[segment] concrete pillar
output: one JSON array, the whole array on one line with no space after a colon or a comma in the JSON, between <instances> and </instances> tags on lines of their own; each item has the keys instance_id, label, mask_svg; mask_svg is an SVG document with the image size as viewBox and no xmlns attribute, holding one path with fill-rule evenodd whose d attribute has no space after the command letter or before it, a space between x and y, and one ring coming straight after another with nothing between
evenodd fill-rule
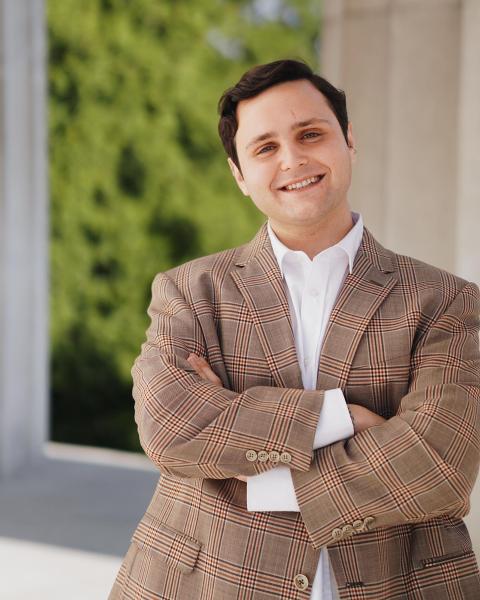
<instances>
[{"instance_id":1,"label":"concrete pillar","mask_svg":"<svg viewBox=\"0 0 480 600\"><path fill-rule=\"evenodd\" d=\"M387 166L386 154L387 136L386 128L388 96L386 92L389 82L389 53L385 51L389 45L389 18L386 0L378 2L374 6L361 0L357 3L346 0L325 0L324 5L321 56L321 72L336 85L344 89L347 95L347 105L358 152L350 196L351 205L362 212L367 226L383 240L386 224L385 177Z\"/></svg>"},{"instance_id":2,"label":"concrete pillar","mask_svg":"<svg viewBox=\"0 0 480 600\"><path fill-rule=\"evenodd\" d=\"M411 255L464 276L480 283L479 247L475 233L480 207L475 194L480 182L479 154L475 146L479 137L479 117L476 111L480 81L477 68L479 55L479 7L476 1L446 0L325 0L322 72L346 91L350 115L357 140L358 156L350 198L351 204L363 212L367 224L384 244L401 253Z\"/></svg>"},{"instance_id":3,"label":"concrete pillar","mask_svg":"<svg viewBox=\"0 0 480 600\"><path fill-rule=\"evenodd\" d=\"M480 3L476 0L463 0L461 52L461 62L459 70L460 90L459 115L458 177L456 246L457 250L455 267L458 274L480 284L480 237L479 233L480 223L480 113L479 109L480 97Z\"/></svg>"},{"instance_id":4,"label":"concrete pillar","mask_svg":"<svg viewBox=\"0 0 480 600\"><path fill-rule=\"evenodd\" d=\"M46 58L44 0L0 0L0 478L5 477L42 456L43 444L48 435L48 255L47 166L45 91L45 62Z\"/></svg>"}]
</instances>

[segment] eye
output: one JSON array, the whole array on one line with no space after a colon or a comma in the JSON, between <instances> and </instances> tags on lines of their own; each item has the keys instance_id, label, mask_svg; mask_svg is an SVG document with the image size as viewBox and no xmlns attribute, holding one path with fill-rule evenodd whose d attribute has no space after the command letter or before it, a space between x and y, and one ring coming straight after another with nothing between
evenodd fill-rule
<instances>
[{"instance_id":1,"label":"eye","mask_svg":"<svg viewBox=\"0 0 480 600\"><path fill-rule=\"evenodd\" d=\"M258 154L263 153L263 151L269 148L273 148L273 145L269 145L262 147L258 152Z\"/></svg>"},{"instance_id":2,"label":"eye","mask_svg":"<svg viewBox=\"0 0 480 600\"><path fill-rule=\"evenodd\" d=\"M312 135L315 137L318 137L322 135L322 134L319 133L314 131L309 131L311 132L307 132L301 137L304 137Z\"/></svg>"}]
</instances>

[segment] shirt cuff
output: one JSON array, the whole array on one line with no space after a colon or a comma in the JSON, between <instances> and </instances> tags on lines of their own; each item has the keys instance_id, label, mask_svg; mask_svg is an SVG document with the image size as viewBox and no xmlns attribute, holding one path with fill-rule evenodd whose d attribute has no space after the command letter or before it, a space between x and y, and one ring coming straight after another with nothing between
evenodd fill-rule
<instances>
[{"instance_id":1,"label":"shirt cuff","mask_svg":"<svg viewBox=\"0 0 480 600\"><path fill-rule=\"evenodd\" d=\"M257 475L247 477L247 511L294 511L299 512L299 507L297 501L290 468L285 465L280 465L272 469Z\"/></svg>"},{"instance_id":2,"label":"shirt cuff","mask_svg":"<svg viewBox=\"0 0 480 600\"><path fill-rule=\"evenodd\" d=\"M351 417L342 390L339 388L324 391L324 399L320 413L313 445L313 450L323 447L340 440L345 439L354 435L354 429Z\"/></svg>"}]
</instances>

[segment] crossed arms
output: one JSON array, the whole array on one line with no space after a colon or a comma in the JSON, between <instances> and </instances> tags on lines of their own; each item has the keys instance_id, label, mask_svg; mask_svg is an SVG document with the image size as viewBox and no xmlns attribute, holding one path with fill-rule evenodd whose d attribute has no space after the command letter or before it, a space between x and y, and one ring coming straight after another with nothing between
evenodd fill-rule
<instances>
[{"instance_id":1,"label":"crossed arms","mask_svg":"<svg viewBox=\"0 0 480 600\"><path fill-rule=\"evenodd\" d=\"M152 300L148 310L151 322L142 351L133 366L135 417L142 447L162 473L185 478L224 478L256 475L272 468L272 462L249 462L245 455L250 448L259 448L290 453L292 460L289 464L302 517L316 547L331 543L331 527L375 512L380 526L419 521L440 514L465 515L468 511L468 500L478 472L480 440L479 375L480 363L478 341L479 292L475 284L468 283L461 288L453 300L429 326L416 346L411 359L411 379L408 392L402 399L397 415L377 426L364 429L347 440L313 450L315 433L324 398L324 390L309 391L297 389L257 386L238 393L200 377L187 359L191 353L207 358L225 387L228 383L222 363L220 345L212 342L216 337L214 319L208 332L195 313L192 300L188 301L169 275L161 273L154 279ZM206 332L209 340L208 354L205 342Z\"/></svg>"},{"instance_id":2,"label":"crossed arms","mask_svg":"<svg viewBox=\"0 0 480 600\"><path fill-rule=\"evenodd\" d=\"M385 419L379 415L360 405L354 404L347 404L353 419L354 433L358 433L373 426L383 423ZM203 380L211 382L218 386L223 387L222 381L214 372L210 367L208 363L204 358L193 353L191 353L187 359L189 363ZM243 476L236 477L241 480L246 480Z\"/></svg>"},{"instance_id":3,"label":"crossed arms","mask_svg":"<svg viewBox=\"0 0 480 600\"><path fill-rule=\"evenodd\" d=\"M313 449L318 449L376 425L383 423L386 419L363 406L355 404L345 405L345 399L340 389L324 390L324 399L321 416L316 431ZM248 483L247 502L248 510L261 511L299 511L289 467L281 464L276 468L249 478L239 475L235 478ZM192 353L187 359L201 378L223 387L222 381L213 371L205 359ZM350 416L346 410L347 406Z\"/></svg>"}]
</instances>

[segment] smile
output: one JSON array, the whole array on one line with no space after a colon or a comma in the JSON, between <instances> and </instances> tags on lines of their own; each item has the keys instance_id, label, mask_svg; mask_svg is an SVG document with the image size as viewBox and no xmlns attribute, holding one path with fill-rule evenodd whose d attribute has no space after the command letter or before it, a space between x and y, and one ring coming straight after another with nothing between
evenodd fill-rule
<instances>
[{"instance_id":1,"label":"smile","mask_svg":"<svg viewBox=\"0 0 480 600\"><path fill-rule=\"evenodd\" d=\"M324 175L317 175L319 176L309 177L299 182L279 188L283 191L288 191L288 192L301 190L312 187L321 181L324 177Z\"/></svg>"}]
</instances>

